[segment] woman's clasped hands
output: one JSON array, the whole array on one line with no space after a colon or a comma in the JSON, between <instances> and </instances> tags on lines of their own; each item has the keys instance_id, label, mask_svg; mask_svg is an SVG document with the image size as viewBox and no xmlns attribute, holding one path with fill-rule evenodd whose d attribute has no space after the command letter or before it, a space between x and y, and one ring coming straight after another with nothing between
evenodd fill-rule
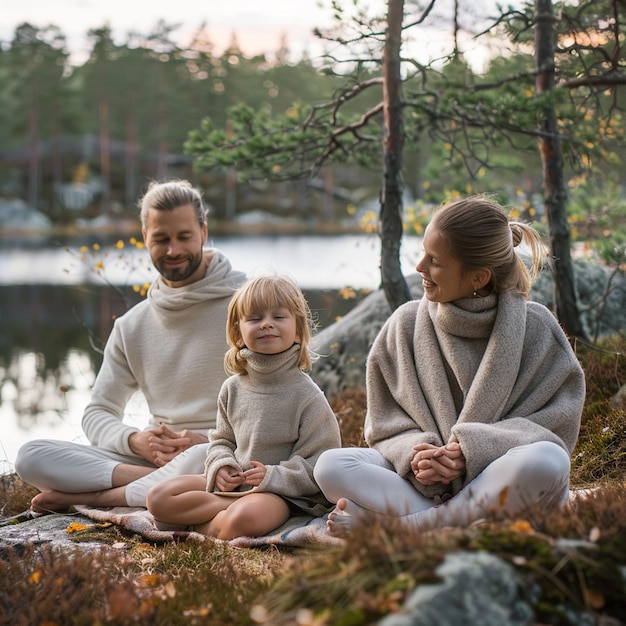
<instances>
[{"instance_id":1,"label":"woman's clasped hands","mask_svg":"<svg viewBox=\"0 0 626 626\"><path fill-rule=\"evenodd\" d=\"M417 481L424 485L433 485L438 483L447 484L464 475L466 470L466 461L460 446L458 442L451 442L443 446L437 446L425 443L416 445L413 449L415 453L411 462L411 467Z\"/></svg>"}]
</instances>

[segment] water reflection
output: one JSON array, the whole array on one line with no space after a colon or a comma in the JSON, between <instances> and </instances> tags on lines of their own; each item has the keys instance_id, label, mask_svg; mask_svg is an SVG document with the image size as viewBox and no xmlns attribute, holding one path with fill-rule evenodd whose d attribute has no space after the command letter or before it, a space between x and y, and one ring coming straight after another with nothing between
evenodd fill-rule
<instances>
[{"instance_id":1,"label":"water reflection","mask_svg":"<svg viewBox=\"0 0 626 626\"><path fill-rule=\"evenodd\" d=\"M111 329L114 318L140 299L133 291L111 287L31 285L0 286L0 460L5 466L14 460L19 445L31 438L42 436L74 440L81 437L80 420L96 372L100 366L102 348ZM0 471L11 469L0 465Z\"/></svg>"},{"instance_id":2,"label":"water reflection","mask_svg":"<svg viewBox=\"0 0 626 626\"><path fill-rule=\"evenodd\" d=\"M114 319L143 298L132 289L91 285L10 285L0 287L0 472L11 471L17 450L22 443L37 436L84 441L80 425L83 409L89 398L89 391L102 360L101 352L112 327ZM321 328L331 324L337 317L346 314L366 293L352 293L353 298L346 298L337 290L326 290L305 290L305 294Z\"/></svg>"}]
</instances>

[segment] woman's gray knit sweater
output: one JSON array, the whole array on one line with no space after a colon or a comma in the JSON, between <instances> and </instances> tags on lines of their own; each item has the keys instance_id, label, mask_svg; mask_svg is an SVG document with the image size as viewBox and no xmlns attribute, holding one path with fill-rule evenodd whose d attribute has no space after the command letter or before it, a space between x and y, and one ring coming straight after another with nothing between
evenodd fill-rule
<instances>
[{"instance_id":1,"label":"woman's gray knit sweater","mask_svg":"<svg viewBox=\"0 0 626 626\"><path fill-rule=\"evenodd\" d=\"M553 315L543 306L512 294L506 293L481 299L469 299L448 303L434 303L424 299L410 302L397 309L382 329L371 350L367 365L367 411L365 429L366 442L391 462L399 475L409 479L419 492L430 498L448 493L455 494L472 480L489 464L513 447L538 441L552 441L571 454L577 439L585 393L584 374L566 337ZM424 442L440 446L450 441L458 441L466 459L466 475L449 486L439 485L425 486L415 481L410 466L414 445Z\"/></svg>"}]
</instances>

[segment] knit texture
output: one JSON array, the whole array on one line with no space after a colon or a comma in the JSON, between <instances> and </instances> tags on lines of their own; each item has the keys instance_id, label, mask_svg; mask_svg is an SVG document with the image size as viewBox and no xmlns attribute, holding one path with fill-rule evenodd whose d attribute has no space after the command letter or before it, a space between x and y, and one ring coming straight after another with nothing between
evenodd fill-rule
<instances>
[{"instance_id":1,"label":"knit texture","mask_svg":"<svg viewBox=\"0 0 626 626\"><path fill-rule=\"evenodd\" d=\"M125 408L131 396L138 390L144 393L151 416L147 428L162 422L179 431L186 428L206 434L215 424L218 390L226 377L223 367L223 359L227 346L225 329L228 304L235 290L246 279L244 274L234 270L222 252L208 248L204 254L210 259L205 277L184 287L170 288L159 275L148 290L148 297L116 320L105 348L104 359L93 388L91 401L86 408L82 422L85 433L92 445L126 454L132 454L128 444L129 435L139 430L123 423Z\"/></svg>"},{"instance_id":2,"label":"knit texture","mask_svg":"<svg viewBox=\"0 0 626 626\"><path fill-rule=\"evenodd\" d=\"M430 498L448 493L455 495L489 464L513 447L538 441L552 441L571 454L578 435L585 393L584 374L562 330L548 309L516 295L506 293L481 299L469 299L448 303L434 303L424 299L407 303L398 309L387 322L374 343L367 362L367 395L368 409L365 422L365 436L368 443L390 461L399 475L409 479L419 492ZM449 485L423 486L414 479L410 466L414 446L420 442L440 446L451 441L459 441L467 464L465 476Z\"/></svg>"},{"instance_id":3,"label":"knit texture","mask_svg":"<svg viewBox=\"0 0 626 626\"><path fill-rule=\"evenodd\" d=\"M251 468L251 461L257 461L267 466L267 473L256 491L277 494L297 505L304 513L321 516L329 510L330 504L324 497L313 477L314 463L324 450L341 446L340 432L336 418L322 391L307 374L297 368L300 346L296 344L286 351L275 355L264 355L244 349L242 353L247 362L247 374L234 375L225 381L220 392L216 429L210 435L206 463L207 491L213 491L218 469L229 465L242 472ZM236 497L249 493L251 489L245 486L239 491L222 493Z\"/></svg>"}]
</instances>

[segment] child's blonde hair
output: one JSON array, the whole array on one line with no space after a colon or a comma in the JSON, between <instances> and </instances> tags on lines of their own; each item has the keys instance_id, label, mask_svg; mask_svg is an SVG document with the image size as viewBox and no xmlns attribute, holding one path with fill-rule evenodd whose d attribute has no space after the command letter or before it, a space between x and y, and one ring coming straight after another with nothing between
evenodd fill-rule
<instances>
[{"instance_id":1,"label":"child's blonde hair","mask_svg":"<svg viewBox=\"0 0 626 626\"><path fill-rule=\"evenodd\" d=\"M286 308L294 315L296 323L296 333L299 337L301 346L298 367L302 370L311 370L312 361L318 356L310 350L310 344L315 325L310 309L302 291L291 278L280 275L267 275L250 279L237 289L229 305L227 318L226 333L230 349L225 353L224 368L229 375L247 373L246 362L241 354L242 336L239 323L244 316L253 312L281 308Z\"/></svg>"}]
</instances>

